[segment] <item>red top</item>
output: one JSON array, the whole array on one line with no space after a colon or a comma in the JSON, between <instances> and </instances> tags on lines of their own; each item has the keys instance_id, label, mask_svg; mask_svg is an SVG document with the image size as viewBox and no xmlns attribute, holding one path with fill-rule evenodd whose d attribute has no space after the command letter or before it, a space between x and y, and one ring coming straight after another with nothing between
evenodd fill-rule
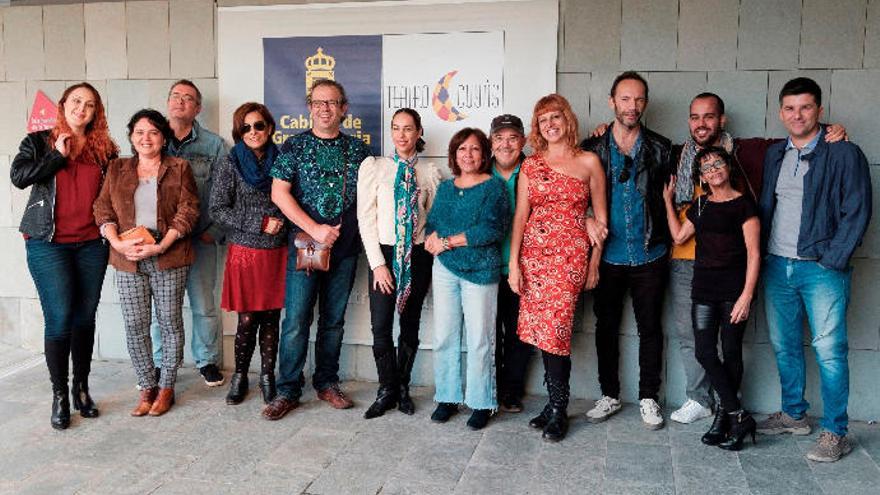
<instances>
[{"instance_id":1,"label":"red top","mask_svg":"<svg viewBox=\"0 0 880 495\"><path fill-rule=\"evenodd\" d=\"M91 241L100 237L99 229L96 224L93 209L93 204L99 193L102 180L102 169L97 163L80 159L68 161L67 165L56 173L55 216L55 230L52 242L67 243Z\"/></svg>"}]
</instances>

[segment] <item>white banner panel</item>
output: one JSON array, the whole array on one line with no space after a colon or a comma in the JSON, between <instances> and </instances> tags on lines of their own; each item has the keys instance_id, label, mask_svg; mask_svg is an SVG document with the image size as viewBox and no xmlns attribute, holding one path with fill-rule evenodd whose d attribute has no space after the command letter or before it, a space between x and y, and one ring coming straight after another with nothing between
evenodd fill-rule
<instances>
[{"instance_id":1,"label":"white banner panel","mask_svg":"<svg viewBox=\"0 0 880 495\"><path fill-rule=\"evenodd\" d=\"M491 32L472 32L401 35L386 35L383 40L383 119L386 127L390 126L391 117L398 108L411 107L420 113L425 133L426 149L424 154L428 156L444 156L449 140L456 131L466 127L478 127L487 131L493 117L503 113L503 101L504 32ZM393 150L389 132L384 132L384 154L390 154Z\"/></svg>"}]
</instances>

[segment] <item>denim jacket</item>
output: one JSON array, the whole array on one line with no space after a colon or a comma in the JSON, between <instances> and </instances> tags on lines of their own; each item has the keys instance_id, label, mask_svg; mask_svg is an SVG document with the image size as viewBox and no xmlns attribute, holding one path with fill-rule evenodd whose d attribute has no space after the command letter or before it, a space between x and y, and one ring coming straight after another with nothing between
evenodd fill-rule
<instances>
[{"instance_id":1,"label":"denim jacket","mask_svg":"<svg viewBox=\"0 0 880 495\"><path fill-rule=\"evenodd\" d=\"M671 239L666 218L663 188L674 169L671 164L671 144L670 140L650 130L643 125L641 129L642 135L642 142L638 157L636 177L636 189L644 197L645 220L645 248L649 249L659 244L669 246ZM611 177L610 140L612 136L613 124L609 125L604 135L585 139L580 146L584 150L595 152L599 156L606 173L606 181L616 181L617 177ZM606 189L608 205L611 209L611 197L612 189L609 185Z\"/></svg>"},{"instance_id":2,"label":"denim jacket","mask_svg":"<svg viewBox=\"0 0 880 495\"><path fill-rule=\"evenodd\" d=\"M860 243L870 221L872 206L871 178L866 157L857 145L847 142L827 143L821 138L812 152L801 157L809 162L810 167L804 178L804 188L802 210L797 248L798 256L815 259L824 267L839 270L845 270L855 249ZM761 219L762 243L765 253L776 205L776 186L785 152L786 142L782 141L771 146L765 155L763 185L759 207Z\"/></svg>"},{"instance_id":3,"label":"denim jacket","mask_svg":"<svg viewBox=\"0 0 880 495\"><path fill-rule=\"evenodd\" d=\"M218 225L212 222L209 210L211 188L214 174L220 162L228 153L227 146L219 136L201 127L198 121L194 121L190 136L178 146L173 141L168 143L168 155L185 159L189 162L197 186L200 205L200 213L198 222L191 234L195 238L206 232L210 234L217 242L222 242L224 235L223 229Z\"/></svg>"}]
</instances>

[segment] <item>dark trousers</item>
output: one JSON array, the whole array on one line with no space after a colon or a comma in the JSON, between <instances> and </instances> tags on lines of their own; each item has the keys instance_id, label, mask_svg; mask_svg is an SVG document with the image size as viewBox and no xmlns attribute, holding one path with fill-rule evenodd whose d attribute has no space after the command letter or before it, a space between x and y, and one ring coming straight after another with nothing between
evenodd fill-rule
<instances>
[{"instance_id":1,"label":"dark trousers","mask_svg":"<svg viewBox=\"0 0 880 495\"><path fill-rule=\"evenodd\" d=\"M511 289L506 276L502 275L499 284L497 303L496 330L496 343L495 356L497 375L497 388L502 398L509 397L520 399L524 396L526 374L533 347L521 341L517 334L520 298Z\"/></svg>"},{"instance_id":2,"label":"dark trousers","mask_svg":"<svg viewBox=\"0 0 880 495\"><path fill-rule=\"evenodd\" d=\"M661 320L663 300L668 272L668 262L666 256L646 264L637 266L614 265L602 262L600 266L600 277L598 286L594 291L594 312L596 316L596 343L598 359L598 373L602 394L614 398L620 398L619 364L619 334L625 295L628 289L631 293L639 340L639 399L649 398L657 400L661 382L663 338Z\"/></svg>"},{"instance_id":3,"label":"dark trousers","mask_svg":"<svg viewBox=\"0 0 880 495\"><path fill-rule=\"evenodd\" d=\"M422 245L415 245L412 250L411 263L411 291L399 319L400 334L399 342L417 350L419 343L419 329L423 303L431 283L432 274L433 256L425 250ZM394 351L393 330L393 323L396 312L396 292L385 294L373 288L374 277L371 270L368 275L370 311L374 357L379 357ZM393 277L392 265L394 257L393 246L380 245L384 257Z\"/></svg>"},{"instance_id":4,"label":"dark trousers","mask_svg":"<svg viewBox=\"0 0 880 495\"><path fill-rule=\"evenodd\" d=\"M746 321L734 324L729 320L735 301L719 302L694 301L692 306L692 318L695 341L695 354L698 361L703 367L708 375L713 388L721 399L721 406L728 411L740 410L740 402L737 396L743 373L742 345ZM719 358L717 347L720 332L723 362Z\"/></svg>"},{"instance_id":5,"label":"dark trousers","mask_svg":"<svg viewBox=\"0 0 880 495\"><path fill-rule=\"evenodd\" d=\"M95 330L95 318L105 274L109 255L108 247L99 239L86 242L70 243L54 243L32 238L26 241L27 263L38 293L45 321L44 339L47 349L47 362L53 381L66 386L68 375L68 355L72 359L74 379L81 381L86 380L90 372Z\"/></svg>"}]
</instances>

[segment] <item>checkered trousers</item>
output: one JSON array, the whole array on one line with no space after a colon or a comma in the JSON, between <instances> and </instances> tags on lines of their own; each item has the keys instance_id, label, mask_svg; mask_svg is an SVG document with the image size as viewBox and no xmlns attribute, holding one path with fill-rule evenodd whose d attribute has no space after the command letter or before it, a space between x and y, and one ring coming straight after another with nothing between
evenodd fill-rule
<instances>
[{"instance_id":1,"label":"checkered trousers","mask_svg":"<svg viewBox=\"0 0 880 495\"><path fill-rule=\"evenodd\" d=\"M155 303L157 319L160 327L163 353L161 376L158 385L163 388L173 388L176 381L177 369L183 360L184 336L184 327L182 315L182 306L189 266L163 270L159 270L156 256L138 262L137 271L133 273L120 271L116 271L116 281L124 319L128 349L140 388L151 388L157 386L152 355L152 344L150 335L151 317L151 299Z\"/></svg>"}]
</instances>

